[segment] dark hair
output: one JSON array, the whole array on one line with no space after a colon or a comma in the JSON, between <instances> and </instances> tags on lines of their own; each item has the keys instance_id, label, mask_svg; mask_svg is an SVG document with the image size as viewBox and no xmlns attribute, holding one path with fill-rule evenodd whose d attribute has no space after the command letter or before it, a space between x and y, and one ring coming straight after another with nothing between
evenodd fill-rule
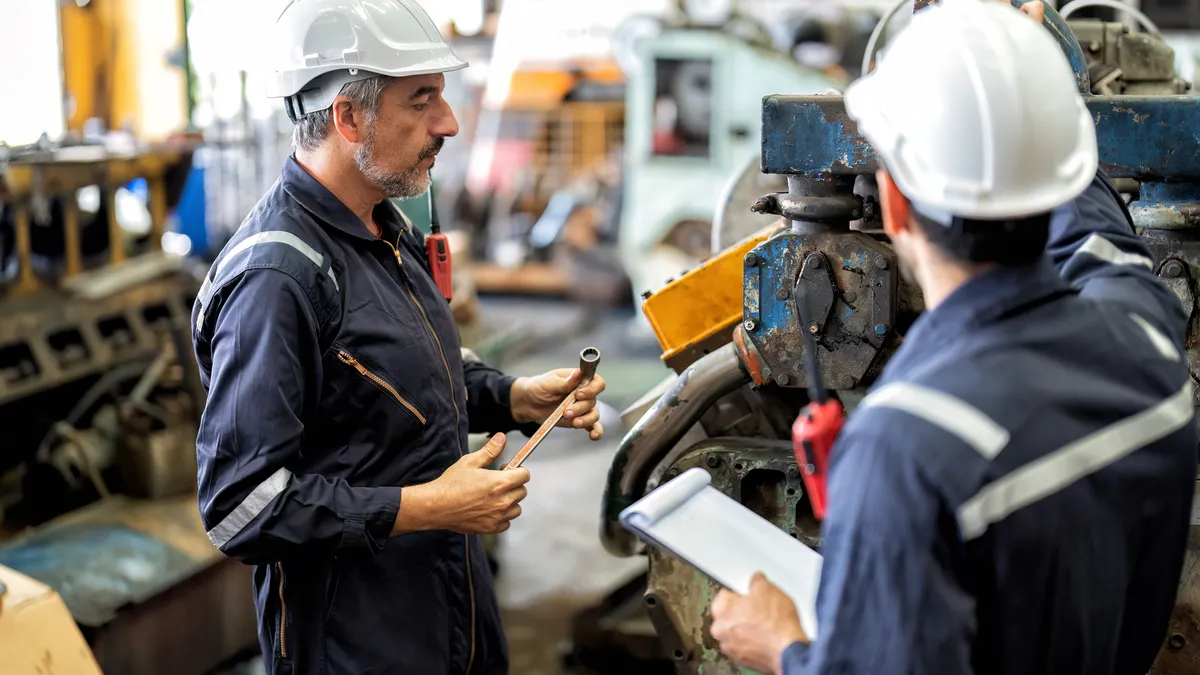
<instances>
[{"instance_id":1,"label":"dark hair","mask_svg":"<svg viewBox=\"0 0 1200 675\"><path fill-rule=\"evenodd\" d=\"M1043 255L1048 238L1051 213L1043 213L1019 219L995 220L983 220L954 217L949 225L943 225L914 210L912 216L928 240L943 253L956 262L971 263L994 263L1006 266L1018 266L1035 262Z\"/></svg>"}]
</instances>

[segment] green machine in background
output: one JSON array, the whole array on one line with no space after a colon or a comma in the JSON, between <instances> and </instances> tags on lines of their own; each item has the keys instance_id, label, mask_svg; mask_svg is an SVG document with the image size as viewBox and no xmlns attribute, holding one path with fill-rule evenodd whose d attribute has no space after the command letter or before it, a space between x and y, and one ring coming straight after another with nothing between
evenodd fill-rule
<instances>
[{"instance_id":1,"label":"green machine in background","mask_svg":"<svg viewBox=\"0 0 1200 675\"><path fill-rule=\"evenodd\" d=\"M431 218L430 197L431 191L428 190L424 193L416 197L391 200L408 218L418 230L427 235L431 232Z\"/></svg>"}]
</instances>

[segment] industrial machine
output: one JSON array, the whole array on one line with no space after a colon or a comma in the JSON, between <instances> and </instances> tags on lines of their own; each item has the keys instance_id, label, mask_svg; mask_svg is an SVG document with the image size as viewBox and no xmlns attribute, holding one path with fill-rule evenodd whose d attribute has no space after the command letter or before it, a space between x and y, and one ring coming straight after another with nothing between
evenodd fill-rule
<instances>
[{"instance_id":1,"label":"industrial machine","mask_svg":"<svg viewBox=\"0 0 1200 675\"><path fill-rule=\"evenodd\" d=\"M189 338L190 310L202 276L187 258L168 251L179 234L168 230L168 215L180 200L195 146L191 141L179 139L154 145L117 148L91 143L42 144L0 151L0 394L0 566L51 588L62 599L28 621L75 621L92 652L87 656L105 672L137 674L170 672L200 675L257 644L253 604L248 594L250 568L221 554L207 538L196 507L195 436L204 397ZM73 651L69 659L52 658L63 671L81 656L75 643L61 641Z\"/></svg>"},{"instance_id":2,"label":"industrial machine","mask_svg":"<svg viewBox=\"0 0 1200 675\"><path fill-rule=\"evenodd\" d=\"M775 223L727 248L647 297L643 310L663 345L663 359L679 376L626 415L637 422L622 442L609 473L602 509L602 541L617 556L648 555L648 576L623 588L596 611L616 612L631 599L650 617L661 645L657 653L670 672L724 675L739 672L717 649L707 630L709 605L717 589L713 582L671 555L641 545L616 519L621 510L663 482L694 466L711 473L711 484L810 545L820 546L820 531L791 451L790 426L806 399L802 336L806 331L820 342L818 366L823 381L852 412L924 307L920 292L898 273L897 259L882 232L874 182L875 155L847 115L840 95L768 95L761 99L761 172L786 179L787 191L762 194L734 206L780 217ZM1046 24L1066 54L1095 121L1102 165L1127 197L1135 223L1156 257L1156 271L1192 316L1188 361L1194 378L1200 375L1200 323L1196 322L1200 243L1200 97L1174 73L1174 55L1150 25L1144 32L1096 19L1066 20L1048 6ZM1153 674L1197 673L1200 659L1200 522L1196 519L1175 613ZM807 324L800 323L792 290L800 283L820 310ZM579 637L603 622L593 613L577 632ZM914 12L931 1L914 0Z\"/></svg>"},{"instance_id":3,"label":"industrial machine","mask_svg":"<svg viewBox=\"0 0 1200 675\"><path fill-rule=\"evenodd\" d=\"M743 167L759 145L759 98L774 91L821 94L845 83L795 62L790 55L721 27L707 28L644 19L624 29L630 37L618 42L618 57L627 75L624 164L624 190L619 237L622 261L635 292L656 289L708 256L714 210L730 176Z\"/></svg>"}]
</instances>

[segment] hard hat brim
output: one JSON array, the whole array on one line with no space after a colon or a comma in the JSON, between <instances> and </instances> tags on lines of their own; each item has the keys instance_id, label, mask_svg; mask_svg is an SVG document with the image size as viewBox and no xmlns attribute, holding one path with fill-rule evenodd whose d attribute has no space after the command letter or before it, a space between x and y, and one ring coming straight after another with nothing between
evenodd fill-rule
<instances>
[{"instance_id":1,"label":"hard hat brim","mask_svg":"<svg viewBox=\"0 0 1200 675\"><path fill-rule=\"evenodd\" d=\"M307 68L276 72L267 80L266 95L271 98L285 98L297 94L318 77L326 73L351 69L345 64L332 64L324 68ZM390 77L401 78L457 71L468 67L469 63L451 52L441 57L423 62L418 66L392 70L362 67L354 70ZM325 106L328 107L336 96L336 91Z\"/></svg>"}]
</instances>

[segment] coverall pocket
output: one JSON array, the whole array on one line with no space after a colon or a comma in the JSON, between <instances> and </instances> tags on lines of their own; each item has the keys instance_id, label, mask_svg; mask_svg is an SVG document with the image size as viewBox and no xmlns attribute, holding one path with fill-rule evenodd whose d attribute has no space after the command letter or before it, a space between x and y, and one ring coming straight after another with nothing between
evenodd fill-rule
<instances>
[{"instance_id":1,"label":"coverall pocket","mask_svg":"<svg viewBox=\"0 0 1200 675\"><path fill-rule=\"evenodd\" d=\"M426 414L416 405L414 398L402 392L399 386L389 379L381 368L374 365L371 361L359 356L353 351L341 344L334 344L334 350L339 361L351 369L377 389L387 398L411 416L423 426L427 424Z\"/></svg>"},{"instance_id":2,"label":"coverall pocket","mask_svg":"<svg viewBox=\"0 0 1200 675\"><path fill-rule=\"evenodd\" d=\"M450 618L445 575L440 562L432 558L427 563L387 576L373 578L352 568L341 569L335 595L324 630L327 673L358 675L377 673L437 673L450 672Z\"/></svg>"}]
</instances>

